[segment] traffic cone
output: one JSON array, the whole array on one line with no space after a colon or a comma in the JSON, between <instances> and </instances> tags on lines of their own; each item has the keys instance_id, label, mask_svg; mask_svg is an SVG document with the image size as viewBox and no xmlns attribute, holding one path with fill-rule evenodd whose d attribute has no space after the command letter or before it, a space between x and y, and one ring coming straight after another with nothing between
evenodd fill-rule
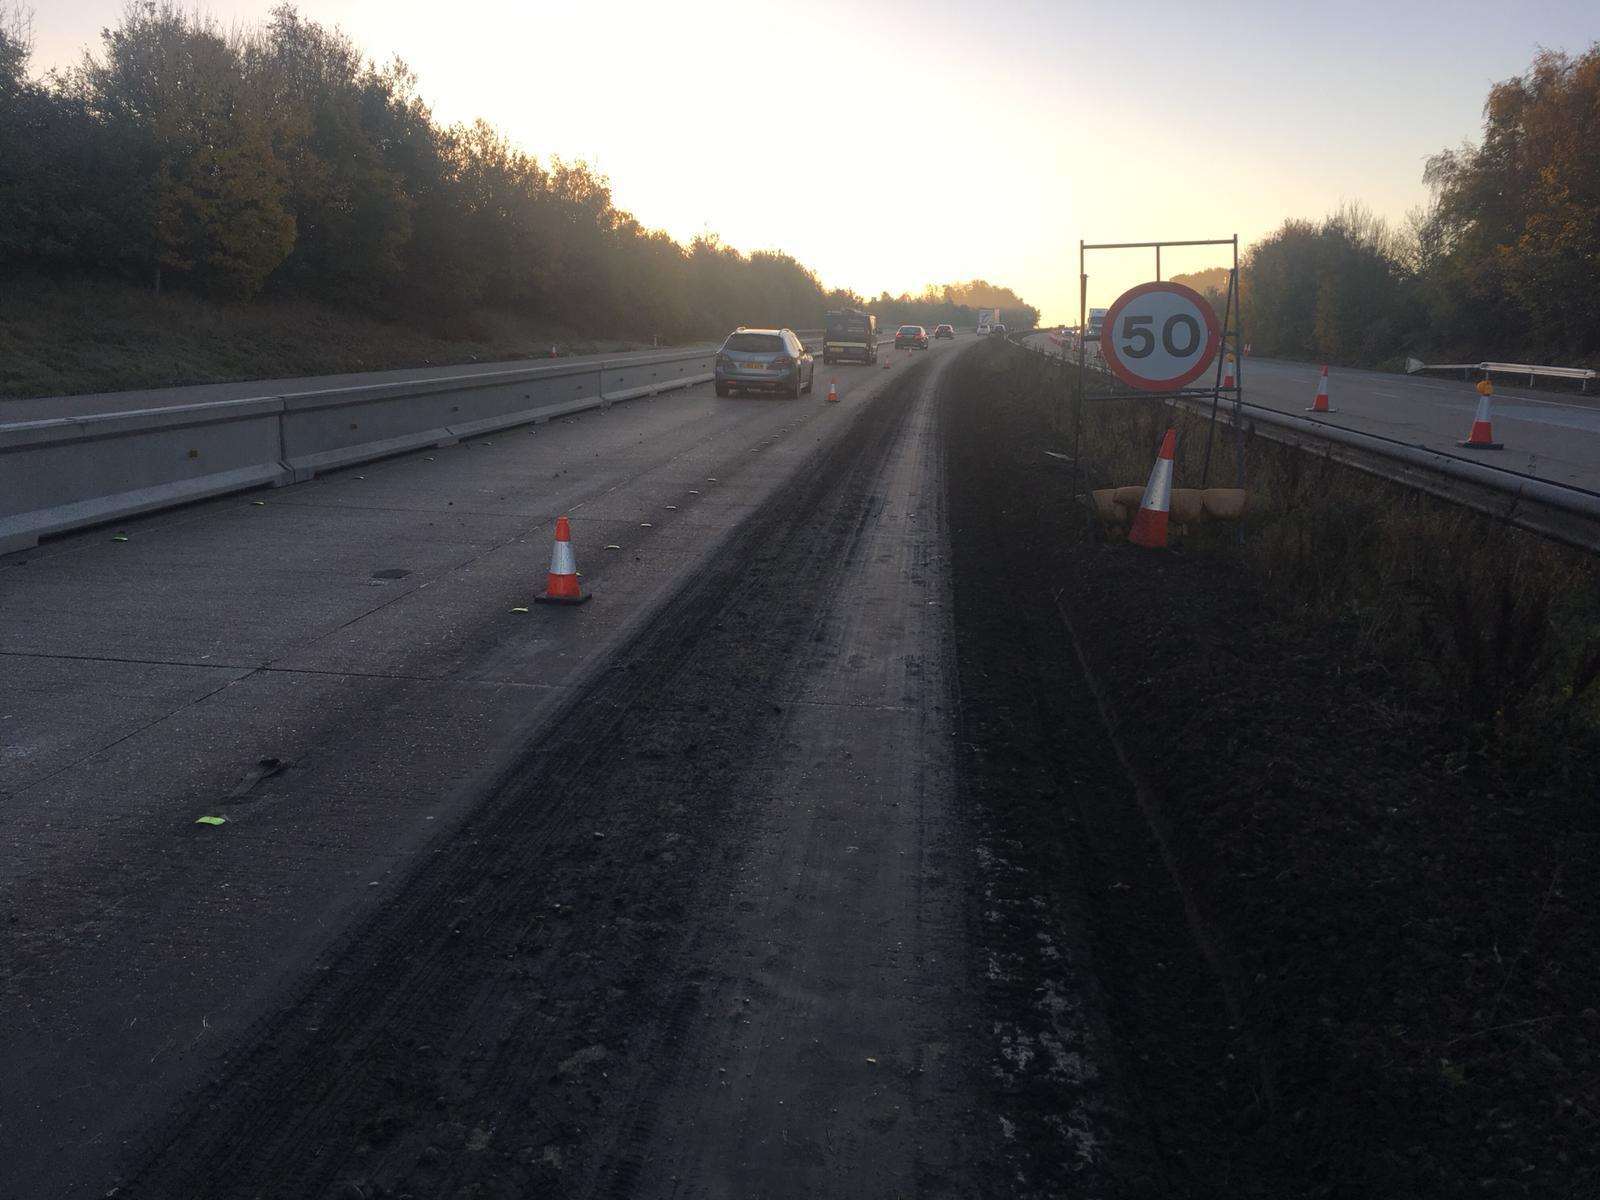
<instances>
[{"instance_id":1,"label":"traffic cone","mask_svg":"<svg viewBox=\"0 0 1600 1200\"><path fill-rule=\"evenodd\" d=\"M827 403L837 403L839 399L836 382L835 380L830 380L830 384L826 398Z\"/></svg>"},{"instance_id":2,"label":"traffic cone","mask_svg":"<svg viewBox=\"0 0 1600 1200\"><path fill-rule=\"evenodd\" d=\"M1162 548L1166 546L1173 477L1173 459L1176 438L1175 429L1169 428L1165 434L1158 457L1151 473L1128 535L1129 542L1148 548Z\"/></svg>"},{"instance_id":3,"label":"traffic cone","mask_svg":"<svg viewBox=\"0 0 1600 1200\"><path fill-rule=\"evenodd\" d=\"M1504 444L1494 441L1491 426L1491 408L1492 384L1487 380L1483 380L1476 386L1480 396L1476 416L1467 440L1457 443L1464 448L1495 450L1502 449Z\"/></svg>"},{"instance_id":4,"label":"traffic cone","mask_svg":"<svg viewBox=\"0 0 1600 1200\"><path fill-rule=\"evenodd\" d=\"M892 363L892 353L882 353L882 369L887 370L891 369Z\"/></svg>"},{"instance_id":5,"label":"traffic cone","mask_svg":"<svg viewBox=\"0 0 1600 1200\"><path fill-rule=\"evenodd\" d=\"M583 603L591 598L591 594L581 588L574 555L570 542L570 526L568 517L564 515L557 519L554 544L548 576L546 593L535 597L536 602L541 603L574 605Z\"/></svg>"},{"instance_id":6,"label":"traffic cone","mask_svg":"<svg viewBox=\"0 0 1600 1200\"><path fill-rule=\"evenodd\" d=\"M1230 390L1235 387L1234 358L1231 353L1227 357L1221 386L1223 390Z\"/></svg>"},{"instance_id":7,"label":"traffic cone","mask_svg":"<svg viewBox=\"0 0 1600 1200\"><path fill-rule=\"evenodd\" d=\"M1317 393L1313 405L1305 411L1317 413L1331 413L1339 411L1330 407L1328 392L1328 368L1325 364L1322 368Z\"/></svg>"}]
</instances>

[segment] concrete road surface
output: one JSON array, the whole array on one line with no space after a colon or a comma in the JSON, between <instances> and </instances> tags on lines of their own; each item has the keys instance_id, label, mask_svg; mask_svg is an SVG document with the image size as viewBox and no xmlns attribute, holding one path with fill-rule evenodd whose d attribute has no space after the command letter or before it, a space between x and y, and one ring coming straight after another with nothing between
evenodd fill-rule
<instances>
[{"instance_id":1,"label":"concrete road surface","mask_svg":"<svg viewBox=\"0 0 1600 1200\"><path fill-rule=\"evenodd\" d=\"M1560 483L1600 492L1600 398L1536 392L1497 384L1491 416L1495 437L1506 446L1502 451L1466 451L1457 445L1470 432L1479 399L1472 382L1456 379L1402 375L1340 367L1329 368L1330 403L1337 411L1324 417L1305 412L1315 397L1321 368L1317 365L1248 357L1244 362L1242 378L1246 402L1363 432L1372 433ZM1036 346L1054 348L1043 334L1032 339Z\"/></svg>"},{"instance_id":2,"label":"concrete road surface","mask_svg":"<svg viewBox=\"0 0 1600 1200\"><path fill-rule=\"evenodd\" d=\"M341 471L302 485L218 500L121 524L127 542L94 528L0 560L0 912L0 999L8 1016L0 1035L0 1197L99 1196L162 1146L150 1141L178 1100L225 1071L224 1057L316 983L307 968L368 924L431 857L479 843L462 825L544 738L595 715L571 710L575 695L598 695L603 713L627 710L631 670L653 666L637 640L670 599L701 583L750 516L781 490L825 475L833 448L860 432L874 398L914 371L930 378L970 337L876 367L820 368L814 397L715 399L707 386ZM807 1061L801 1040L773 1052L771 1037L816 1038L850 1008L893 1066L857 1113L886 1131L870 1156L842 1127L825 1175L840 1178L867 1158L884 1194L898 1194L922 1157L901 1112L949 1093L948 1031L926 1028L908 1042L889 1033L927 1024L917 996L937 997L959 952L958 919L917 882L916 862L949 833L941 779L944 629L936 564L942 555L926 403L906 388L905 418L887 426L833 528L851 539L795 565L756 617L707 609L672 634L700 636L742 618L758 624L726 652L758 653L769 629L793 640L769 648L774 707L796 706L782 743L803 767L778 786L743 783L757 833L742 865L718 852L728 902L716 962L766 964L717 1000L740 1009L759 984L779 1000L760 1022L698 1033L732 1062L777 1053ZM701 1117L727 1124L720 1166L675 1151L681 1169L716 1173L723 1195L790 1169L771 1148L785 1099L734 1088L699 1100ZM580 609L538 607L556 515L571 514L579 569L596 599ZM865 906L880 917L873 934L818 959L836 923ZM585 849L602 801L580 787L530 803L572 806ZM861 781L884 807L865 827L839 807L843 780ZM799 626L787 614L826 579L861 604L825 605ZM640 1145L673 1135L679 1112L650 1109L628 1127ZM735 656L699 686L709 703L754 667ZM424 904L423 917L454 911L455 883ZM849 1043L850 1071L866 1071L873 1044ZM400 970L414 949L402 936L381 961ZM694 783L680 771L653 784L663 796ZM489 882L510 869L483 862L469 870ZM829 378L838 378L841 404L824 403Z\"/></svg>"}]
</instances>

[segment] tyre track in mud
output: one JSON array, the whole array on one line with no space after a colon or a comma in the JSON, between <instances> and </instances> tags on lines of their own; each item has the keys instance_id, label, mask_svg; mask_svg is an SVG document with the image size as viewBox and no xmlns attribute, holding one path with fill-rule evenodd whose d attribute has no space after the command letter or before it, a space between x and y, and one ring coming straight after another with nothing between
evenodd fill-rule
<instances>
[{"instance_id":1,"label":"tyre track in mud","mask_svg":"<svg viewBox=\"0 0 1600 1200\"><path fill-rule=\"evenodd\" d=\"M624 1196L638 1167L628 1158L629 1131L650 1124L649 1083L670 1065L702 986L691 950L702 934L694 914L727 884L727 846L744 819L728 792L775 724L771 685L826 614L829 586L870 507L873 487L926 372L919 364L867 405L840 439L821 449L732 538L706 572L669 600L448 841L441 842L381 909L318 967L297 1001L246 1038L215 1079L142 1148L144 1160L116 1195L141 1197L519 1195L542 1190Z\"/></svg>"},{"instance_id":2,"label":"tyre track in mud","mask_svg":"<svg viewBox=\"0 0 1600 1200\"><path fill-rule=\"evenodd\" d=\"M1259 1085L1258 1058L1230 1010L1225 990L1195 937L1183 893L1113 740L1057 604L1074 567L1066 526L1078 520L1069 478L1041 453L1052 442L1045 419L1019 404L1002 354L973 355L956 365L947 398L954 590L963 705L964 779L993 869L976 938L991 957L988 1004L1011 1026L991 1102L1007 1127L1006 1155L1020 1196L1231 1197L1235 1192L1226 1153L1234 1114Z\"/></svg>"}]
</instances>

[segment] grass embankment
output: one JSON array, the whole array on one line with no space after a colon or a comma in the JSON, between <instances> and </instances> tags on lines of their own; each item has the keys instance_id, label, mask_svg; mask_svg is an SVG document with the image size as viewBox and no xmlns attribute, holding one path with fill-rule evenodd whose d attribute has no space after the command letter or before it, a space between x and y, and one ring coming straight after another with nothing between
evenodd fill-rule
<instances>
[{"instance_id":1,"label":"grass embankment","mask_svg":"<svg viewBox=\"0 0 1600 1200\"><path fill-rule=\"evenodd\" d=\"M963 439L984 441L989 503L1002 520L1032 531L1015 561L994 565L1019 591L1015 622L1026 624L1023 587L1059 598L1205 927L1220 947L1250 1047L1266 1061L1259 1091L1233 1077L1232 1059L1212 1063L1214 1119L1172 1099L1170 1078L1142 1076L1141 1062L1206 1052L1196 1039L1175 1043L1133 962L1118 968L1116 941L1101 941L1128 1068L1166 1160L1172 1194L1250 1196L1593 1195L1600 1175L1600 932L1593 900L1600 890L1600 560L1265 439L1244 443L1254 508L1237 540L1231 528L1195 529L1162 554L1103 539L1072 496L1071 474L1041 452L1071 449L1071 382L1015 348L985 348L964 368L978 414ZM1149 400L1085 405L1083 458L1093 486L1143 484L1170 413ZM1181 417L1176 484L1198 485L1205 426ZM1210 482L1232 483L1233 449L1219 429ZM1090 904L1134 903L1121 877ZM1067 662L1042 671L1040 689L1072 670ZM1066 803L1082 784L1060 781Z\"/></svg>"},{"instance_id":2,"label":"grass embankment","mask_svg":"<svg viewBox=\"0 0 1600 1200\"><path fill-rule=\"evenodd\" d=\"M618 338L599 339L557 326L535 326L522 319L488 310L442 320L383 321L355 310L300 300L223 305L177 291L162 295L122 282L80 277L53 279L19 272L0 289L0 418L7 398L94 393L262 378L279 378L543 357L554 344L562 354L584 354L639 347L640 343Z\"/></svg>"},{"instance_id":3,"label":"grass embankment","mask_svg":"<svg viewBox=\"0 0 1600 1200\"><path fill-rule=\"evenodd\" d=\"M1293 620L1338 629L1353 645L1462 713L1462 731L1481 745L1545 757L1565 750L1557 731L1595 730L1600 709L1600 565L1593 556L1327 459L1262 437L1248 437L1241 451L1252 508L1241 539L1223 526L1200 527L1180 539L1185 549L1241 567ZM1082 453L1092 488L1144 483L1166 427L1178 429L1175 486L1201 486L1209 434L1205 418L1141 398L1086 405ZM1232 430L1219 423L1212 442L1209 484L1234 486L1240 449ZM1057 408L1054 417L1070 429L1071 410Z\"/></svg>"}]
</instances>

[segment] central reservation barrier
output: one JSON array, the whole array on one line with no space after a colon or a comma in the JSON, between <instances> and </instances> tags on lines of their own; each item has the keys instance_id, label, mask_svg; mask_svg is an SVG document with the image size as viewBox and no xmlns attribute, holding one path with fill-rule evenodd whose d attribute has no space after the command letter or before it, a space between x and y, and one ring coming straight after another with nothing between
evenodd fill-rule
<instances>
[{"instance_id":1,"label":"central reservation barrier","mask_svg":"<svg viewBox=\"0 0 1600 1200\"><path fill-rule=\"evenodd\" d=\"M341 467L493 432L711 381L717 347L706 346L602 361L558 362L432 378L66 418L0 423L0 554L33 547L40 538L99 523L252 488L300 482ZM800 335L810 343L821 335L808 331Z\"/></svg>"}]
</instances>

